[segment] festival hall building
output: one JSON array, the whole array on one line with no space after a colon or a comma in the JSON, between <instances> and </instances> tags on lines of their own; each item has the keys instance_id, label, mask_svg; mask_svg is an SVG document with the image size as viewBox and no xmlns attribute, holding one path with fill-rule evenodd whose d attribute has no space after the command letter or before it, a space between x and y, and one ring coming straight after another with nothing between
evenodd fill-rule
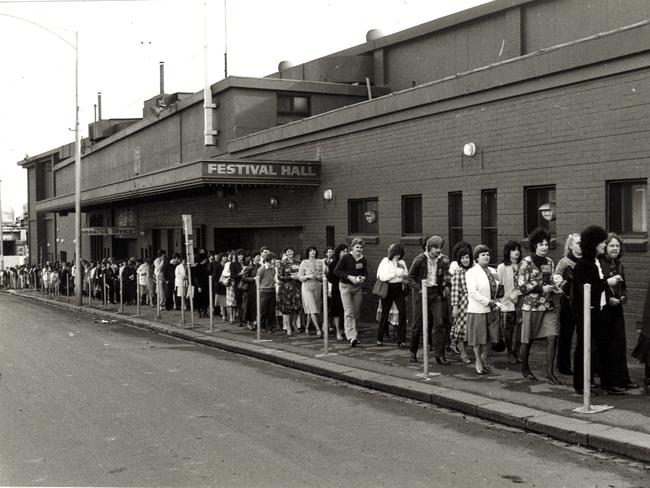
<instances>
[{"instance_id":1,"label":"festival hall building","mask_svg":"<svg viewBox=\"0 0 650 488\"><path fill-rule=\"evenodd\" d=\"M195 248L218 251L241 247L250 249L265 245L279 252L284 245L325 247L363 235L372 274L390 243L402 242L409 262L421 251L422 238L435 234L444 235L446 253L459 240L490 245L496 262L507 239L525 243L529 232L541 224L553 234L551 257L560 259L567 235L594 223L623 236L629 302L626 306L628 337L633 337L643 306L650 267L647 242L647 182L650 165L650 0L498 0L387 36L370 30L364 43L297 66L282 62L278 72L263 78L229 77L211 85L212 133L204 134L204 92L161 94L146 101L142 119L100 120L91 125L82 155L82 253L84 258L153 256L160 248L172 253L184 251L181 215L192 214ZM72 260L74 249L74 157L69 144L18 162L27 170L29 190L29 254L32 261ZM375 306L368 289L368 310Z\"/></svg>"}]
</instances>

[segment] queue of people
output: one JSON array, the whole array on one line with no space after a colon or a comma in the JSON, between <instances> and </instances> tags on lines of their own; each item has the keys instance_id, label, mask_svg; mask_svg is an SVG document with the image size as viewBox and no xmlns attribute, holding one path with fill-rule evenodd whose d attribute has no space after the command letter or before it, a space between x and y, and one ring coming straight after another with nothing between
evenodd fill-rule
<instances>
[{"instance_id":1,"label":"queue of people","mask_svg":"<svg viewBox=\"0 0 650 488\"><path fill-rule=\"evenodd\" d=\"M436 234L425 241L423 249L408 266L404 249L399 243L389 245L386 256L378 263L373 290L379 300L376 346L383 347L389 334L389 322L395 326L395 347L409 350L409 361L416 364L424 333L436 364L450 365L450 353L458 356L460 363L472 364L477 376L491 372L490 354L506 351L508 364L521 366L522 377L529 381L539 381L530 362L530 351L536 341L543 341L545 349L544 379L552 384L562 384L554 369L565 375L572 375L575 392L583 391L583 284L591 284L592 364L592 388L599 382L600 391L616 395L639 386L629 376L623 307L627 300L625 270L621 261L623 244L621 238L596 226L589 226L580 233L571 233L566 240L564 255L557 265L547 256L552 238L544 228L535 229L528 237L529 255L524 257L519 242L506 241L498 267L491 266L494 251L482 244L473 247L463 240L453 248L451 259L443 253L444 239ZM115 304L120 298L127 304L158 305L165 309L187 309L191 301L200 318L209 316L209 281L212 285L214 313L230 324L251 329L257 328L257 285L260 290L260 328L267 333L282 331L290 336L313 329L319 338L325 327L353 347L359 346L359 327L364 285L369 279L369 266L364 254L364 240L357 237L347 244L327 248L322 258L314 245L306 248L303 260L290 245L277 255L267 248L247 252L241 249L218 254L201 250L191 267L179 253L170 258L161 250L155 259L83 261L81 286L84 295ZM0 277L0 286L41 289L49 293L73 294L75 269L68 263L25 266L4 271ZM645 326L632 355L646 364L645 390L649 389L648 368L650 332ZM407 296L414 294L413 326L407 343ZM323 322L323 289L328 294L328 323ZM644 323L650 322L650 304L646 304ZM422 307L422 286L426 286L426 307ZM423 309L427 314L427 330L423 330ZM577 344L571 357L575 334Z\"/></svg>"}]
</instances>

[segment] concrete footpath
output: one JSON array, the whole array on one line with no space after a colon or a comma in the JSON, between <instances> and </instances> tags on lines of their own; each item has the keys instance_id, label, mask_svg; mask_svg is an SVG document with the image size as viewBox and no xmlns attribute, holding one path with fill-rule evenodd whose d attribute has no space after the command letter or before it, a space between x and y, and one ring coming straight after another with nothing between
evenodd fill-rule
<instances>
[{"instance_id":1,"label":"concrete footpath","mask_svg":"<svg viewBox=\"0 0 650 488\"><path fill-rule=\"evenodd\" d=\"M444 407L498 423L545 435L573 444L577 444L650 463L650 398L640 388L618 396L597 396L592 399L593 405L612 405L613 409L595 414L578 414L571 410L582 405L582 397L573 391L571 376L560 376L564 385L551 385L543 380L544 344L534 344L531 356L531 367L540 380L532 383L522 377L519 365L509 365L505 353L491 353L492 372L484 376L476 375L473 364L463 364L458 356L450 355L451 365L437 365L431 358L429 371L435 375L427 379L422 378L422 352L419 353L420 364L410 364L408 350L398 349L393 338L385 339L383 348L375 345L377 324L361 324L360 347L351 348L347 342L330 337L329 348L330 355L323 356L323 339L316 337L313 327L310 335L304 334L289 336L280 331L262 336L263 342L256 342L256 333L245 328L225 323L217 316L214 321L215 331L209 333L209 319L195 319L196 328L189 329L189 311L186 315L187 325L180 325L180 311L162 311L160 320L155 318L155 308L142 306L141 315L136 316L136 306L125 307L124 313L118 313L118 306L109 304L106 310L97 302L79 308L64 298L59 300L49 299L35 292L9 290L12 294L63 308L91 314L98 326L120 322L239 354L245 355L368 388ZM644 370L630 358L630 371L634 381L640 383ZM637 341L635 336L627 341Z\"/></svg>"}]
</instances>

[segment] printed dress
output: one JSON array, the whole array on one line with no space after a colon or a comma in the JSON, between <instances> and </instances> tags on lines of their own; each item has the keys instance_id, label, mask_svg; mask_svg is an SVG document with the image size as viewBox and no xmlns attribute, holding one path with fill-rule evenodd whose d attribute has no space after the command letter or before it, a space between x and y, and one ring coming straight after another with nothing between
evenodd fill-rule
<instances>
[{"instance_id":1,"label":"printed dress","mask_svg":"<svg viewBox=\"0 0 650 488\"><path fill-rule=\"evenodd\" d=\"M518 284L522 297L522 343L528 343L532 340L552 336L557 336L559 332L559 325L551 293L543 293L543 286L554 284L552 278L554 268L553 261L545 257L545 263L540 268L534 263L530 255L522 260L518 275Z\"/></svg>"},{"instance_id":2,"label":"printed dress","mask_svg":"<svg viewBox=\"0 0 650 488\"><path fill-rule=\"evenodd\" d=\"M468 292L466 282L466 269L459 267L454 273L452 277L451 300L452 307L458 307L459 311L458 315L453 321L453 326L451 330L451 340L454 345L461 341L465 341L467 337L468 299Z\"/></svg>"},{"instance_id":3,"label":"printed dress","mask_svg":"<svg viewBox=\"0 0 650 488\"><path fill-rule=\"evenodd\" d=\"M302 308L301 287L301 283L291 276L299 271L299 266L293 262L285 259L281 261L278 267L278 278L279 282L277 298L277 308L281 313L286 315L298 313Z\"/></svg>"}]
</instances>

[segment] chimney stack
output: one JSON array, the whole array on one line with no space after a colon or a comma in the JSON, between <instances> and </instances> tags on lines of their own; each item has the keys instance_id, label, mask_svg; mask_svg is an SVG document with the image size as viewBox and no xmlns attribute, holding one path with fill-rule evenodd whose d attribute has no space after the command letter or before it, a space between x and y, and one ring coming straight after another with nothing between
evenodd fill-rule
<instances>
[{"instance_id":1,"label":"chimney stack","mask_svg":"<svg viewBox=\"0 0 650 488\"><path fill-rule=\"evenodd\" d=\"M98 98L97 109L97 118L98 120L102 120L102 109L101 92L98 92L97 94Z\"/></svg>"}]
</instances>

